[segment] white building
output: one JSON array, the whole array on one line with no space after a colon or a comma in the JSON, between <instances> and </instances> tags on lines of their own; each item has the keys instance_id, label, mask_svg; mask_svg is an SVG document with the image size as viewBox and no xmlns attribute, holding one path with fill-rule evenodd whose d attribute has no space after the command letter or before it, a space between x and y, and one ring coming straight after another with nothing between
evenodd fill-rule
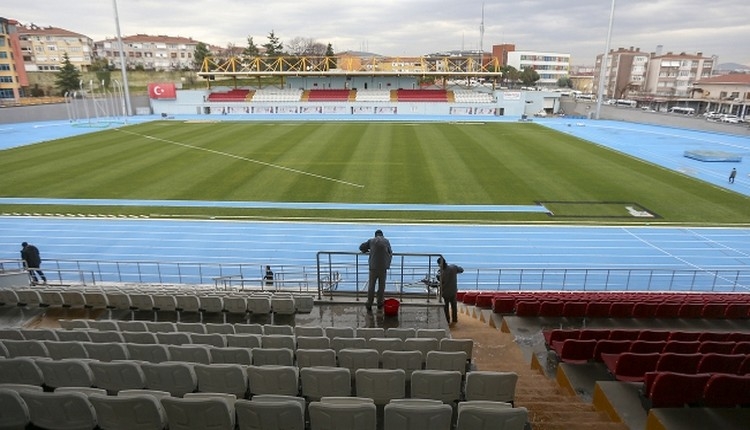
<instances>
[{"instance_id":1,"label":"white building","mask_svg":"<svg viewBox=\"0 0 750 430\"><path fill-rule=\"evenodd\" d=\"M508 51L507 65L511 66L520 71L526 68L530 68L534 70L539 74L540 78L537 82L537 86L544 87L556 87L559 79L570 75L570 54L547 52L525 51Z\"/></svg>"}]
</instances>

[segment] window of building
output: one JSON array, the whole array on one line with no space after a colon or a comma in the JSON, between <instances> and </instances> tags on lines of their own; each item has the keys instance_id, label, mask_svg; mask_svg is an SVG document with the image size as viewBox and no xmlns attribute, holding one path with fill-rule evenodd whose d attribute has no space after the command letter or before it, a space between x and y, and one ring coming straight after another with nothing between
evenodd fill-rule
<instances>
[{"instance_id":1,"label":"window of building","mask_svg":"<svg viewBox=\"0 0 750 430\"><path fill-rule=\"evenodd\" d=\"M0 98L9 99L13 99L14 97L13 90L11 89L0 89Z\"/></svg>"},{"instance_id":2,"label":"window of building","mask_svg":"<svg viewBox=\"0 0 750 430\"><path fill-rule=\"evenodd\" d=\"M0 71L10 71L11 69L9 64L0 64Z\"/></svg>"}]
</instances>

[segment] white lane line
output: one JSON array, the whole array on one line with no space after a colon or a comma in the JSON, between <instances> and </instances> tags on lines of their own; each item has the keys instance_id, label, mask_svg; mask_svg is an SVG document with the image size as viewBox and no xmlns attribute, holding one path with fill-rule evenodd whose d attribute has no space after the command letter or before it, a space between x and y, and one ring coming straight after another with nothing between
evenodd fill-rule
<instances>
[{"instance_id":1,"label":"white lane line","mask_svg":"<svg viewBox=\"0 0 750 430\"><path fill-rule=\"evenodd\" d=\"M113 130L151 140L158 141L214 154L250 162L268 167L286 171L319 179L337 183L358 188L364 188L364 185L346 181L296 169L262 161L224 152L200 147L179 142L133 132L118 128Z\"/></svg>"}]
</instances>

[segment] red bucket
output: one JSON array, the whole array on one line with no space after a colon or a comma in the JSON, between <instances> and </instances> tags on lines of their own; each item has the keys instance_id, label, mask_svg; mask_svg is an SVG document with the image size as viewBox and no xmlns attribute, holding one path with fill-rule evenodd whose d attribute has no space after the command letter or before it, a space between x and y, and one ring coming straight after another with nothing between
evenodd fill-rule
<instances>
[{"instance_id":1,"label":"red bucket","mask_svg":"<svg viewBox=\"0 0 750 430\"><path fill-rule=\"evenodd\" d=\"M389 298L384 301L383 306L383 311L385 316L397 316L399 311L400 303L397 299Z\"/></svg>"}]
</instances>

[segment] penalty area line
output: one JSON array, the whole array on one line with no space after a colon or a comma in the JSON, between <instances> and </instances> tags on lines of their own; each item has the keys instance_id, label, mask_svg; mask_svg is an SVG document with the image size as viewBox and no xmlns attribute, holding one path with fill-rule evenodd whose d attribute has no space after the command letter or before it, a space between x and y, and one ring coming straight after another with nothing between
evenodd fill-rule
<instances>
[{"instance_id":1,"label":"penalty area line","mask_svg":"<svg viewBox=\"0 0 750 430\"><path fill-rule=\"evenodd\" d=\"M124 133L148 139L192 149L241 160L276 169L307 176L357 188L364 188L364 185L346 181L314 173L288 167L263 161L249 158L225 152L196 146L188 144L133 132L117 128L113 129L115 130Z\"/></svg>"}]
</instances>

